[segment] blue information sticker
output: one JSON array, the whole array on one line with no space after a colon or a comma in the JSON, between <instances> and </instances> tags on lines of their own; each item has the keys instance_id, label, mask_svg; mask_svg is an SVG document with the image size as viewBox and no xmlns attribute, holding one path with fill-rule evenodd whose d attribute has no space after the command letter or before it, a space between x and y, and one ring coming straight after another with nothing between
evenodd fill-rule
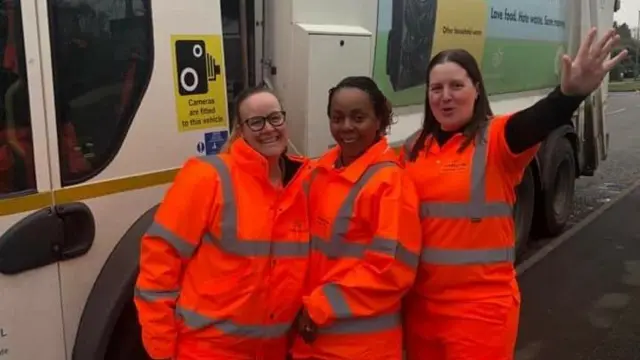
<instances>
[{"instance_id":1,"label":"blue information sticker","mask_svg":"<svg viewBox=\"0 0 640 360\"><path fill-rule=\"evenodd\" d=\"M228 131L223 131L208 132L204 134L204 142L198 144L198 152L207 155L218 154L223 145L225 144L228 138Z\"/></svg>"}]
</instances>

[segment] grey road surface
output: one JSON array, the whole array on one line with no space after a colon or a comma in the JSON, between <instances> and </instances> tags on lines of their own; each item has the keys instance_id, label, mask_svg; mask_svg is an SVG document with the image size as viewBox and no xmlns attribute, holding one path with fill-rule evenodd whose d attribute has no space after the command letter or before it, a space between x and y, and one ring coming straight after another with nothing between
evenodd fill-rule
<instances>
[{"instance_id":1,"label":"grey road surface","mask_svg":"<svg viewBox=\"0 0 640 360\"><path fill-rule=\"evenodd\" d=\"M615 203L592 222L582 228L553 252L520 276L519 281L522 294L522 304L516 360L640 360L640 187L635 186L635 190Z\"/></svg>"},{"instance_id":2,"label":"grey road surface","mask_svg":"<svg viewBox=\"0 0 640 360\"><path fill-rule=\"evenodd\" d=\"M607 110L607 124L610 134L610 146L608 159L602 162L593 177L582 177L576 181L575 210L569 224L575 224L600 205L609 201L621 191L629 186L640 177L640 95L633 93L612 93L609 98L609 104Z\"/></svg>"},{"instance_id":3,"label":"grey road surface","mask_svg":"<svg viewBox=\"0 0 640 360\"><path fill-rule=\"evenodd\" d=\"M521 275L519 281L523 299L516 360L640 360L640 188L636 188L583 228L576 226L577 232L551 253ZM630 187L640 179L640 94L611 94L608 111L608 125L611 139L609 158L601 164L595 176L577 180L575 209L570 226L574 225ZM545 240L540 240L538 246L544 246Z\"/></svg>"},{"instance_id":4,"label":"grey road surface","mask_svg":"<svg viewBox=\"0 0 640 360\"><path fill-rule=\"evenodd\" d=\"M593 177L582 177L576 180L574 210L569 220L568 228L579 222L599 207L608 202L638 179L640 179L640 95L633 93L611 93L609 99L609 104L607 110L607 125L610 136L610 144L608 158L601 162ZM526 259L548 243L549 239L541 239L530 242L528 251L521 258Z\"/></svg>"}]
</instances>

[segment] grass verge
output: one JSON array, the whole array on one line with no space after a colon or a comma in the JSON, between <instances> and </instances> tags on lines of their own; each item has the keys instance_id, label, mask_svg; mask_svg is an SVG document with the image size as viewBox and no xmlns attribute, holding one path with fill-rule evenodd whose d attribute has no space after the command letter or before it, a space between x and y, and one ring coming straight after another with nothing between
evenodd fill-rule
<instances>
[{"instance_id":1,"label":"grass verge","mask_svg":"<svg viewBox=\"0 0 640 360\"><path fill-rule=\"evenodd\" d=\"M626 80L628 81L610 82L609 87L609 91L614 92L627 92L640 91L640 80Z\"/></svg>"}]
</instances>

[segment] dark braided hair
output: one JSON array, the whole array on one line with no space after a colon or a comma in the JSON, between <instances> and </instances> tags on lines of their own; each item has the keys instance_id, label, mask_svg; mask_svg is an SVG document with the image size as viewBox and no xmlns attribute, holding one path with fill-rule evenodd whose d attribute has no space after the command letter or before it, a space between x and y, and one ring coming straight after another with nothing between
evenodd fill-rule
<instances>
[{"instance_id":1,"label":"dark braided hair","mask_svg":"<svg viewBox=\"0 0 640 360\"><path fill-rule=\"evenodd\" d=\"M393 117L392 106L390 102L379 88L372 78L364 76L351 76L343 79L334 87L329 90L327 110L327 116L331 117L331 108L333 96L337 90L345 88L355 88L366 92L369 96L372 103L375 115L380 121L379 135L386 135L390 127L393 123Z\"/></svg>"},{"instance_id":2,"label":"dark braided hair","mask_svg":"<svg viewBox=\"0 0 640 360\"><path fill-rule=\"evenodd\" d=\"M473 141L478 133L483 127L488 125L488 121L493 115L488 98L479 66L475 58L467 51L463 49L453 49L442 51L435 56L428 65L427 72L424 112L424 117L422 129L409 154L409 161L415 161L419 152L432 143L425 145L425 141L429 135L437 133L441 131L439 123L435 118L431 109L428 96L429 94L430 74L433 68L437 65L452 62L465 69L473 84L477 85L478 91L478 96L475 102L471 121L467 124L463 130L463 134L465 138L458 151L461 152Z\"/></svg>"}]
</instances>

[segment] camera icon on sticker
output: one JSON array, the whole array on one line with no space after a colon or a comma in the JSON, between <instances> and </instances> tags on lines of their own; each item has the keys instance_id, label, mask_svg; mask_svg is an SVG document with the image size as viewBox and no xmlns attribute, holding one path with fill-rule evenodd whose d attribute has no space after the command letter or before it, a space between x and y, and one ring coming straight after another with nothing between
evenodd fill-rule
<instances>
[{"instance_id":1,"label":"camera icon on sticker","mask_svg":"<svg viewBox=\"0 0 640 360\"><path fill-rule=\"evenodd\" d=\"M209 91L209 82L215 81L221 73L221 68L219 64L216 64L216 59L210 54L206 50L205 42L201 40L179 40L175 42L176 68L179 87L179 94L183 96L205 94Z\"/></svg>"}]
</instances>

